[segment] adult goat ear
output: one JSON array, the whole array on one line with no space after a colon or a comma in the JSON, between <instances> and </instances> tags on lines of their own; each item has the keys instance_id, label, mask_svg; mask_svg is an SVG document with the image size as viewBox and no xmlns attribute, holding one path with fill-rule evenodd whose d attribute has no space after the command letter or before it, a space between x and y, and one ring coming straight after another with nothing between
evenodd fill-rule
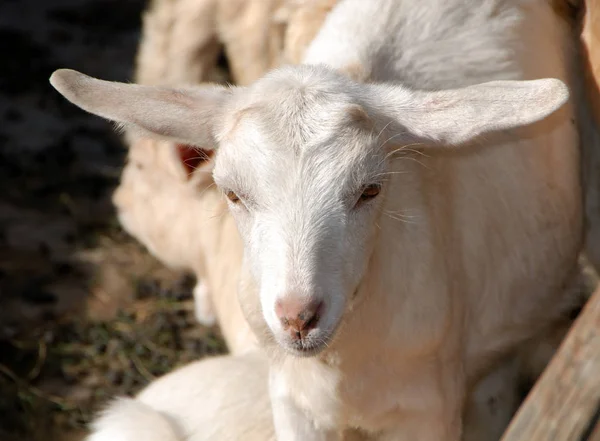
<instances>
[{"instance_id":1,"label":"adult goat ear","mask_svg":"<svg viewBox=\"0 0 600 441\"><path fill-rule=\"evenodd\" d=\"M471 141L478 136L490 132L513 129L540 121L559 109L568 100L569 94L567 86L559 79L540 79L525 81L494 81L458 89L431 92L419 91L412 91L394 86L373 85L381 106L379 111L391 121L390 128L398 133L405 132L408 140L433 144L459 145Z\"/></svg>"},{"instance_id":2,"label":"adult goat ear","mask_svg":"<svg viewBox=\"0 0 600 441\"><path fill-rule=\"evenodd\" d=\"M66 98L74 104L91 113L115 122L143 135L185 144L200 145L206 148L214 148L215 144L214 132L225 100L231 95L231 91L223 86L211 85L185 89L136 85L105 81L93 78L76 71L67 69L61 69L54 72L50 78L50 83Z\"/></svg>"}]
</instances>

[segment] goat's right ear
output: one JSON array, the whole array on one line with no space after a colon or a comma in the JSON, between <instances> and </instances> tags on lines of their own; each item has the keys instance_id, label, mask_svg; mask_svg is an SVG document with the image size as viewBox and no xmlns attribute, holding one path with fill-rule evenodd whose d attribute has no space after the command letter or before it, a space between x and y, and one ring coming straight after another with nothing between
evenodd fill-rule
<instances>
[{"instance_id":1,"label":"goat's right ear","mask_svg":"<svg viewBox=\"0 0 600 441\"><path fill-rule=\"evenodd\" d=\"M223 105L231 94L231 90L219 85L209 85L186 89L179 89L112 82L95 79L74 70L61 69L54 72L50 78L50 83L72 103L89 112L120 124L126 128L144 135L185 144L199 145L214 148L215 144L215 126L220 119Z\"/></svg>"}]
</instances>

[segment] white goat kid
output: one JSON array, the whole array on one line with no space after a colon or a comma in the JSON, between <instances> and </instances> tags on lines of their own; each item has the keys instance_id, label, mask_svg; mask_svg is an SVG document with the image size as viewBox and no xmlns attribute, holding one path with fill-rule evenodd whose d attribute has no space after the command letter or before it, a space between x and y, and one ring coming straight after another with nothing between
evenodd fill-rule
<instances>
[{"instance_id":1,"label":"white goat kid","mask_svg":"<svg viewBox=\"0 0 600 441\"><path fill-rule=\"evenodd\" d=\"M123 170L120 184L113 196L119 222L126 231L144 244L151 254L169 267L193 271L199 280L194 289L194 302L196 317L201 324L211 326L215 324L216 319L212 298L207 285L206 256L213 248L221 226L215 219L220 218L225 209L222 200L212 192L205 193L214 184L210 170L202 170L208 159L203 157L203 153L186 147L149 139L140 139L130 144L127 164ZM196 173L190 174L185 166L197 168ZM224 322L232 315L240 314L220 314ZM228 344L235 342L226 338ZM231 294L235 299L235 291ZM206 230L212 231L207 235Z\"/></svg>"},{"instance_id":2,"label":"white goat kid","mask_svg":"<svg viewBox=\"0 0 600 441\"><path fill-rule=\"evenodd\" d=\"M242 262L243 246L234 222L227 210L227 205L220 192L214 188L211 161L202 161L201 152L193 152L186 147L149 139L139 139L130 146L127 164L113 198L121 225L148 248L152 254L169 266L193 271L200 281L194 289L196 316L200 322L206 325L214 324L217 316L221 331L231 353L238 354L257 347L258 343L241 310L237 297L237 287ZM191 161L187 165L194 168L194 173L189 173L184 166L186 159Z\"/></svg>"},{"instance_id":3,"label":"white goat kid","mask_svg":"<svg viewBox=\"0 0 600 441\"><path fill-rule=\"evenodd\" d=\"M112 402L92 425L92 434L86 441L209 441L237 441L241 439L252 441L271 441L275 439L267 387L268 361L265 354L258 350L243 355L214 357L195 362L174 371L154 381L135 398L120 398Z\"/></svg>"},{"instance_id":4,"label":"white goat kid","mask_svg":"<svg viewBox=\"0 0 600 441\"><path fill-rule=\"evenodd\" d=\"M550 325L563 310L563 286L575 268L581 241L581 195L578 164L578 139L565 83L570 81L565 67L567 31L545 1L483 1L476 7L464 1L344 0L334 9L307 53L307 65L278 69L248 88L202 87L175 89L111 83L65 69L52 74L51 83L67 98L84 109L148 135L209 148L218 147L213 178L226 194L245 245L245 263L249 273L239 297L247 318L271 356L270 389L277 440L338 440L344 427L359 427L380 440L460 440L461 415L466 388L501 354ZM352 76L379 83L359 83L336 71L351 72Z\"/></svg>"}]
</instances>

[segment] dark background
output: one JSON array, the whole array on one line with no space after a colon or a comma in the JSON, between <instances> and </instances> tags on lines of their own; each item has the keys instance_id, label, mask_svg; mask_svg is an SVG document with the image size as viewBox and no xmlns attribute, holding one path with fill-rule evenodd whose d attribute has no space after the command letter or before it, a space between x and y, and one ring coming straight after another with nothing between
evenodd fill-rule
<instances>
[{"instance_id":1,"label":"dark background","mask_svg":"<svg viewBox=\"0 0 600 441\"><path fill-rule=\"evenodd\" d=\"M105 79L125 81L131 80L145 0L0 0L0 405L0 441L22 440L81 439L85 423L110 395L135 392L154 377L203 354L223 351L223 345L214 331L201 328L194 323L191 296L192 278L164 269L118 227L110 199L125 159L126 149L109 124L72 106L50 86L48 79L53 70L66 66Z\"/></svg>"}]
</instances>

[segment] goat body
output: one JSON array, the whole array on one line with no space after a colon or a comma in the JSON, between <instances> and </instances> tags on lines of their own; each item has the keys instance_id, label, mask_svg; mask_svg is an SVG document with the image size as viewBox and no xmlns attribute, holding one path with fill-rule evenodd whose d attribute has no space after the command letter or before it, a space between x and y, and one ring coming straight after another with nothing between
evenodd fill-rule
<instances>
[{"instance_id":1,"label":"goat body","mask_svg":"<svg viewBox=\"0 0 600 441\"><path fill-rule=\"evenodd\" d=\"M215 183L225 192L245 248L240 301L245 315L270 357L269 386L277 440L339 440L345 428L359 428L378 440L458 441L461 435L461 416L467 388L481 377L500 355L543 332L559 318L567 302L563 288L575 270L582 237L578 139L573 101L568 101L565 83L572 87L570 33L546 1L482 0L475 8L470 2L441 0L341 0L307 51L304 66L279 68L248 88L198 87L178 90L103 82L66 69L50 78L57 89L80 107L148 135L210 149L218 146L214 172Z\"/></svg>"},{"instance_id":2,"label":"goat body","mask_svg":"<svg viewBox=\"0 0 600 441\"><path fill-rule=\"evenodd\" d=\"M496 354L529 337L553 321L562 297L561 286L570 276L581 241L581 193L578 170L578 143L572 102L537 127L503 139L482 140L483 147L461 150L409 155L390 180L385 210L391 215L378 219L378 238L361 281L353 311L345 315L339 334L319 360L291 358L275 351L272 373L272 397L279 439L335 439L335 429L347 425L365 428L385 439L452 440L459 439L459 411L465 385L478 376ZM577 80L568 67L573 62L570 31L553 13L548 2L482 1L475 7L468 2L448 1L416 2L363 2L347 0L331 13L304 60L309 64L323 63L364 80L399 83L416 89L433 90L467 86L481 81L554 77L572 85ZM253 329L268 333L263 320L252 320ZM311 415L298 430L303 413Z\"/></svg>"},{"instance_id":3,"label":"goat body","mask_svg":"<svg viewBox=\"0 0 600 441\"><path fill-rule=\"evenodd\" d=\"M218 76L216 70L219 51L223 49L228 58L231 77L236 84L247 85L259 78L270 69L285 63L299 64L306 49L337 0L153 0L143 16L143 33L137 56L136 82L149 85L166 84L171 85L194 84L204 81L216 80Z\"/></svg>"}]
</instances>

